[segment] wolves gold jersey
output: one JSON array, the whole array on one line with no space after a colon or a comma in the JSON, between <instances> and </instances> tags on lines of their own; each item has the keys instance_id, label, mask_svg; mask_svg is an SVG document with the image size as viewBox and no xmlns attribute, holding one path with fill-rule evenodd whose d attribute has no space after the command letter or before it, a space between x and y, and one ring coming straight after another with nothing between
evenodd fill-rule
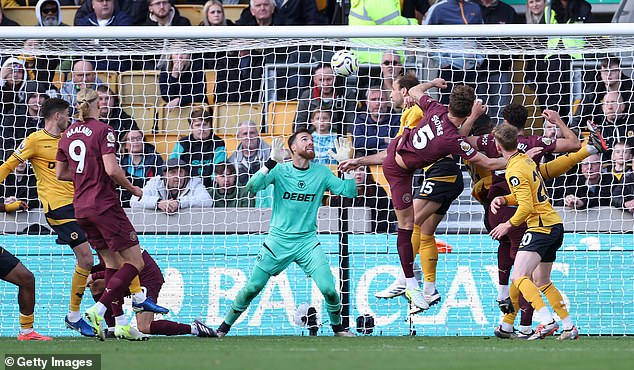
<instances>
[{"instance_id":1,"label":"wolves gold jersey","mask_svg":"<svg viewBox=\"0 0 634 370\"><path fill-rule=\"evenodd\" d=\"M509 205L519 205L510 222L513 226L517 226L521 224L525 221L529 229L552 226L563 222L558 213L554 210L550 202L542 176L537 167L534 161L525 154L518 152L510 158L506 168L506 172L505 176L511 191L511 195L505 197Z\"/></svg>"},{"instance_id":2,"label":"wolves gold jersey","mask_svg":"<svg viewBox=\"0 0 634 370\"><path fill-rule=\"evenodd\" d=\"M56 177L56 155L60 136L54 136L44 130L40 130L29 135L19 146L6 162L0 166L0 181L2 181L17 167L19 163L29 160L33 166L37 182L38 195L46 212L72 203L74 190L72 182L58 180Z\"/></svg>"}]
</instances>

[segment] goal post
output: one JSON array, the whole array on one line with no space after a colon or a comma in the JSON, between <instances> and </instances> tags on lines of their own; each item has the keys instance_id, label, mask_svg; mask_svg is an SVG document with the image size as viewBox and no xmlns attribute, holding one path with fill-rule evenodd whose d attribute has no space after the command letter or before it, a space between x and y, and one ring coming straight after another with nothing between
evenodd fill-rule
<instances>
[{"instance_id":1,"label":"goal post","mask_svg":"<svg viewBox=\"0 0 634 370\"><path fill-rule=\"evenodd\" d=\"M260 27L8 27L0 28L2 159L6 160L27 135L39 127L36 96L58 96L71 100L81 86L107 86L113 104L103 103L103 120L117 127L122 165L128 164L128 176L138 176L137 168L124 161L134 142L127 137L133 120L149 146L142 159L154 152L164 161L191 149L187 160L202 178L216 207L191 207L172 214L134 204L125 210L139 234L140 245L154 256L166 277L159 303L171 309L168 319L187 322L199 317L216 327L250 275L270 221L271 193L245 194L223 202L226 193L215 191L218 163L228 160L253 134L240 134L238 129L250 121L265 144L277 136L289 137L297 126L319 129L321 120L331 120L332 132L352 140L357 154L377 152L385 147L397 130L401 113L390 104L390 83L401 70L426 80L450 73L455 84L472 83L478 96L484 99L494 123L501 121L501 110L509 101L525 105L529 111L527 133L548 134L541 115L543 107L558 107L569 126L585 131L585 119L604 120L616 128L611 143L634 137L634 124L626 120L634 93L631 82L634 59L634 24L576 24L568 25L486 25L349 27L345 26ZM497 288L496 243L488 236L483 223L484 208L470 195L473 185L464 166L465 189L440 224L436 238L446 244L439 258L437 283L443 298L442 303L408 321L405 299L379 300L373 295L393 282L400 270L396 244L396 220L388 198L389 190L380 166L372 166L358 183L363 192L363 201L342 201L328 194L318 216L319 238L344 298L346 318L354 330L356 316L373 315L376 326L373 335L408 335L412 323L419 335L491 335L501 316L495 302ZM574 169L551 185L551 195L565 223L565 240L552 273L582 334L633 335L634 290L631 284L634 219L626 206L613 206L613 192L602 193L599 206L586 209L564 207L564 197L583 187L580 169ZM41 208L36 204L26 211L1 215L0 244L18 257L37 277L36 327L44 334L71 335L61 324L67 310L74 256L67 246L57 244ZM308 330L294 325L294 311L303 301L316 308L322 327L319 335L330 335L323 299L317 287L295 265L271 281L231 330L239 335L306 335ZM357 75L335 78L332 95L313 74L319 66L328 66L332 53L344 49L382 54L383 64L360 64ZM0 336L14 336L17 326L16 288L4 282L0 291ZM186 147L178 141L193 135L192 121L209 117L212 129L223 145ZM20 190L34 175L30 163L0 186L0 201L10 201L25 196ZM602 102L602 73L617 69L619 94L614 102ZM618 166L619 178L628 179L633 163L630 156ZM607 176L614 170L614 159L602 158L599 168ZM248 166L251 160L239 155L235 166ZM634 198L632 187L623 187L625 199ZM22 80L11 70L15 64L24 71ZM466 68L442 64L453 58ZM87 60L93 68L76 67L79 60ZM606 56L619 63L601 67ZM578 40L549 47L557 39ZM249 174L234 179L242 187ZM93 300L85 293L82 310ZM432 89L431 95L442 100L444 95ZM327 142L327 130L317 136Z\"/></svg>"}]
</instances>

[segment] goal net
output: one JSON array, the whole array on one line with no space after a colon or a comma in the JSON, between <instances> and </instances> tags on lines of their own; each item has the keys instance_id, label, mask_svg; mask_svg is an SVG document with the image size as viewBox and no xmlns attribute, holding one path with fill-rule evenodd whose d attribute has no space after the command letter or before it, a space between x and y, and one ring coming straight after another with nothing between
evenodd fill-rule
<instances>
[{"instance_id":1,"label":"goal net","mask_svg":"<svg viewBox=\"0 0 634 370\"><path fill-rule=\"evenodd\" d=\"M434 28L396 33L379 28L365 35L335 27L336 37L314 37L326 33L322 28L265 32L239 27L204 34L193 27L169 32L128 30L115 39L109 30L54 30L25 28L24 34L0 39L2 108L2 162L7 161L28 135L44 127L38 108L49 97L60 97L74 104L77 91L86 86L98 89L101 119L116 129L121 166L138 186L165 186L150 179L168 170L162 163L177 157L188 166L185 187L195 182L210 195L182 199L180 209L168 211L122 192L122 201L144 248L154 257L166 277L158 302L169 309L168 319L187 323L199 317L213 327L219 325L238 291L247 283L269 225L272 191L249 194L243 185L262 164L273 136L289 137L298 126L314 131L317 159L337 170L325 153L338 134L353 142L355 156L383 151L398 129L402 112L389 101L393 80L402 73L413 73L422 81L442 76L452 85L470 84L487 106L490 125L500 124L505 105L515 102L528 108L525 134L538 134L554 141L561 133L543 120L543 109L553 109L582 138L589 120L597 124L611 147L611 154L592 158L549 184L549 193L565 223L564 244L553 267L553 276L582 334L610 335L633 334L632 244L634 184L631 149L634 124L631 120L633 39L626 31L582 34L548 33L519 26L513 33L511 28ZM400 267L396 246L396 220L381 166L372 166L356 174L361 198L348 201L327 193L318 217L319 237L341 293L346 321L354 331L357 317L371 314L376 325L372 335L404 335L415 329L418 335L491 335L502 317L495 301L498 287L497 243L488 236L483 223L484 208L471 194L474 183L463 163L465 189L449 209L436 234L440 252L436 281L443 301L422 314L408 318L405 298L379 299L374 296L398 279ZM6 205L22 199L29 204L29 210L2 214L0 244L23 262L36 276L36 329L49 335L73 335L63 327L75 258L69 246L59 244L36 196L33 158L9 173L2 185L0 196ZM321 335L330 335L328 317L319 289L293 264L288 270L273 278L231 330L238 335L308 335L307 329L295 324L295 310L302 302L316 308ZM0 336L13 336L18 328L17 288L5 282L0 290ZM336 76L330 66L331 55L342 48L355 52L359 69L349 77ZM449 94L432 88L429 94L446 104ZM81 310L93 302L87 289Z\"/></svg>"}]
</instances>

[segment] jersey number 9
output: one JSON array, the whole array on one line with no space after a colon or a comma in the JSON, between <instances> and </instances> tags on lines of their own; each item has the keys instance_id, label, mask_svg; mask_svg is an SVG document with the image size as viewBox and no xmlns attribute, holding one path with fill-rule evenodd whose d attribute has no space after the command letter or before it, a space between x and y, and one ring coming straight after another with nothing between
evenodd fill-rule
<instances>
[{"instance_id":1,"label":"jersey number 9","mask_svg":"<svg viewBox=\"0 0 634 370\"><path fill-rule=\"evenodd\" d=\"M76 139L71 142L69 146L69 154L72 160L78 163L75 172L78 173L83 173L84 169L86 152L86 148L85 144L82 140Z\"/></svg>"}]
</instances>

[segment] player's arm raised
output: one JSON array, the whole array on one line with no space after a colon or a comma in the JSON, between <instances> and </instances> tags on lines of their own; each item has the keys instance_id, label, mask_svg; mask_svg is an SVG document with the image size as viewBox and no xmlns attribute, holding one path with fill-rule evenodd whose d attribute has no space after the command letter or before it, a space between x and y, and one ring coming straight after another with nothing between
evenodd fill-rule
<instances>
[{"instance_id":1,"label":"player's arm raised","mask_svg":"<svg viewBox=\"0 0 634 370\"><path fill-rule=\"evenodd\" d=\"M556 144L554 152L560 153L563 152L573 152L579 150L581 147L581 143L579 139L575 133L564 123L557 111L545 109L542 115L545 119L557 126L563 136L563 138L556 139Z\"/></svg>"},{"instance_id":2,"label":"player's arm raised","mask_svg":"<svg viewBox=\"0 0 634 370\"><path fill-rule=\"evenodd\" d=\"M472 163L483 167L489 170L495 170L502 169L506 167L506 161L503 157L497 158L490 158L483 154L478 151L475 156L468 160Z\"/></svg>"},{"instance_id":3,"label":"player's arm raised","mask_svg":"<svg viewBox=\"0 0 634 370\"><path fill-rule=\"evenodd\" d=\"M430 89L435 87L438 88L446 88L447 86L446 81L441 78L436 78L434 80L422 83L412 88L408 91L409 100L411 103L412 99L414 103L418 103L423 96ZM408 105L406 100L406 102L406 108Z\"/></svg>"},{"instance_id":4,"label":"player's arm raised","mask_svg":"<svg viewBox=\"0 0 634 370\"><path fill-rule=\"evenodd\" d=\"M284 144L282 139L278 137L274 137L271 143L270 157L264 164L264 166L250 178L246 185L246 189L251 193L255 193L266 188L273 180L273 176L269 176L269 172L279 163L283 163L284 159Z\"/></svg>"},{"instance_id":5,"label":"player's arm raised","mask_svg":"<svg viewBox=\"0 0 634 370\"><path fill-rule=\"evenodd\" d=\"M357 197L358 191L354 177L354 172L350 171L344 173L344 179L343 181L332 174L328 179L328 188L331 193L348 197ZM352 152L352 146L350 142L342 137L340 137L334 142L336 153L329 149L328 154L339 163L349 160Z\"/></svg>"},{"instance_id":6,"label":"player's arm raised","mask_svg":"<svg viewBox=\"0 0 634 370\"><path fill-rule=\"evenodd\" d=\"M387 151L384 150L372 155L349 159L339 162L338 169L345 173L349 171L353 170L361 166L376 165L381 165L387 157Z\"/></svg>"},{"instance_id":7,"label":"player's arm raised","mask_svg":"<svg viewBox=\"0 0 634 370\"><path fill-rule=\"evenodd\" d=\"M125 189L129 191L131 194L141 198L143 193L141 188L133 185L126 177L124 172L119 165L115 153L108 153L102 155L103 162L105 171L116 184L121 186Z\"/></svg>"}]
</instances>

